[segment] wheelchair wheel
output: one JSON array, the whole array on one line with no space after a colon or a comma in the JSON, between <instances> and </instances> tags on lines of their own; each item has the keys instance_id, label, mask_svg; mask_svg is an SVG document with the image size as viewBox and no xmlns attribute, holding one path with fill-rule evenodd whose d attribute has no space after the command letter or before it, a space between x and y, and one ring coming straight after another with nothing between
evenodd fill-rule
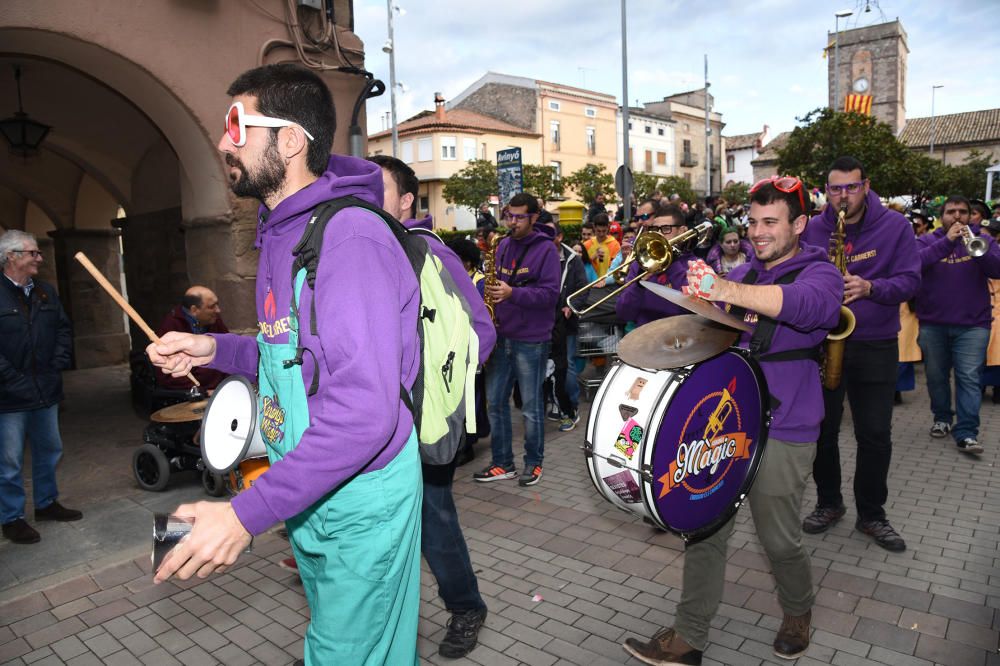
<instances>
[{"instance_id":1,"label":"wheelchair wheel","mask_svg":"<svg viewBox=\"0 0 1000 666\"><path fill-rule=\"evenodd\" d=\"M208 468L202 469L201 479L203 487L206 493L213 497L221 497L227 494L227 487L225 479L222 475L214 474Z\"/></svg>"},{"instance_id":2,"label":"wheelchair wheel","mask_svg":"<svg viewBox=\"0 0 1000 666\"><path fill-rule=\"evenodd\" d=\"M156 446L146 443L134 452L132 463L134 476L140 488L148 491L159 492L165 489L169 480L170 466L165 454Z\"/></svg>"}]
</instances>

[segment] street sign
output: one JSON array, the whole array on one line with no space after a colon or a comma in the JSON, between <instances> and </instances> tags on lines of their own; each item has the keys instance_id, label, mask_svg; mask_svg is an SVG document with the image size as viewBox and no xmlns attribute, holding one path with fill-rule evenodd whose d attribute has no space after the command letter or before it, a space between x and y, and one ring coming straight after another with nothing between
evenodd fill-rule
<instances>
[{"instance_id":1,"label":"street sign","mask_svg":"<svg viewBox=\"0 0 1000 666\"><path fill-rule=\"evenodd\" d=\"M513 196L523 191L523 174L521 148L510 148L498 151L496 155L498 182L499 202L501 207L507 205Z\"/></svg>"},{"instance_id":2,"label":"street sign","mask_svg":"<svg viewBox=\"0 0 1000 666\"><path fill-rule=\"evenodd\" d=\"M630 195L634 190L634 178L631 170L625 165L620 165L615 174L615 186L616 192L621 199L625 201L627 195Z\"/></svg>"}]
</instances>

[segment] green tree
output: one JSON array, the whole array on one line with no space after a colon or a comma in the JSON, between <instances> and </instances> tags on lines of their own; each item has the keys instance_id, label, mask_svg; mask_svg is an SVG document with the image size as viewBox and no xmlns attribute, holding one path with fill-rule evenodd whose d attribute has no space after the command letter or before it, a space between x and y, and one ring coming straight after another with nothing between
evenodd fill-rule
<instances>
[{"instance_id":1,"label":"green tree","mask_svg":"<svg viewBox=\"0 0 1000 666\"><path fill-rule=\"evenodd\" d=\"M526 164L523 167L523 178L524 190L531 193L547 202L554 198L562 195L564 188L562 179L556 178L556 167Z\"/></svg>"},{"instance_id":2,"label":"green tree","mask_svg":"<svg viewBox=\"0 0 1000 666\"><path fill-rule=\"evenodd\" d=\"M660 189L664 196L670 197L674 194L679 195L681 200L689 204L693 204L697 201L698 197L691 185L686 179L680 176L670 176L663 179Z\"/></svg>"},{"instance_id":3,"label":"green tree","mask_svg":"<svg viewBox=\"0 0 1000 666\"><path fill-rule=\"evenodd\" d=\"M569 187L573 190L583 203L588 204L593 201L597 194L604 194L607 203L613 203L617 200L614 191L614 178L606 169L605 165L589 163L563 179L564 185Z\"/></svg>"},{"instance_id":4,"label":"green tree","mask_svg":"<svg viewBox=\"0 0 1000 666\"><path fill-rule=\"evenodd\" d=\"M641 203L644 200L649 199L653 192L660 188L661 177L655 175L639 172L641 173L634 173L633 193L635 194L637 202Z\"/></svg>"},{"instance_id":5,"label":"green tree","mask_svg":"<svg viewBox=\"0 0 1000 666\"><path fill-rule=\"evenodd\" d=\"M986 171L995 161L991 153L986 155L977 150L973 150L961 165L944 165L933 159L938 167L932 173L932 178L927 191L948 196L957 194L972 198L985 198Z\"/></svg>"},{"instance_id":6,"label":"green tree","mask_svg":"<svg viewBox=\"0 0 1000 666\"><path fill-rule=\"evenodd\" d=\"M746 204L749 200L749 191L750 185L744 182L735 182L726 186L723 190L721 196L726 202L732 206Z\"/></svg>"},{"instance_id":7,"label":"green tree","mask_svg":"<svg viewBox=\"0 0 1000 666\"><path fill-rule=\"evenodd\" d=\"M498 189L497 172L496 166L488 160L474 160L469 162L468 166L457 172L450 177L445 182L442 193L446 201L469 209L475 214L481 204L487 201L490 195L496 194Z\"/></svg>"},{"instance_id":8,"label":"green tree","mask_svg":"<svg viewBox=\"0 0 1000 666\"><path fill-rule=\"evenodd\" d=\"M778 150L778 173L797 176L813 187L825 183L830 164L839 156L850 155L858 159L864 164L873 189L881 196L893 196L913 193L916 177L913 153L898 140L889 125L873 117L855 113L834 112L827 107L812 111L798 120L802 124L792 131L785 146Z\"/></svg>"}]
</instances>

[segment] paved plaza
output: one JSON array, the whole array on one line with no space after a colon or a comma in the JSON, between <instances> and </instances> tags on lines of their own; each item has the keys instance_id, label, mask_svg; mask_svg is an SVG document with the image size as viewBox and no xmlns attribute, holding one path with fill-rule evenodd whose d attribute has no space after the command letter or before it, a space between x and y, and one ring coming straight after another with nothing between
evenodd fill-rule
<instances>
[{"instance_id":1,"label":"paved plaza","mask_svg":"<svg viewBox=\"0 0 1000 666\"><path fill-rule=\"evenodd\" d=\"M145 423L131 412L126 367L67 372L68 399L61 417L66 453L59 472L63 502L85 513L81 522L37 524L43 542L29 547L0 541L0 664L185 664L287 664L300 657L309 613L297 578L276 564L289 553L287 544L274 533L260 537L232 571L209 579L152 585L149 558L152 514L205 496L195 475L178 473L165 493L146 493L135 487L129 464ZM634 664L619 645L627 636L649 637L658 627L671 624L680 593L683 542L611 506L597 495L587 475L580 446L586 428L563 434L548 423L544 477L536 487L519 488L514 480L474 485L469 475L488 459L488 442L480 443L478 460L459 470L455 491L462 522L489 611L478 648L465 660L446 661L435 654L448 617L437 597L433 578L424 568L419 653L426 663L499 665ZM959 454L949 442L929 438L930 414L920 372L917 387L896 410L888 515L909 546L903 554L890 554L853 529L855 514L850 502L846 518L826 534L806 537L818 587L810 649L797 665L1000 666L997 650L1000 625L1000 475L996 470L1000 406L984 400L982 438L987 452L978 459ZM780 621L773 580L744 508L731 541L724 602L714 625L704 664L751 665L777 663L770 646ZM854 442L848 422L841 439L847 497L853 477ZM804 504L811 509L815 494L810 487Z\"/></svg>"}]
</instances>

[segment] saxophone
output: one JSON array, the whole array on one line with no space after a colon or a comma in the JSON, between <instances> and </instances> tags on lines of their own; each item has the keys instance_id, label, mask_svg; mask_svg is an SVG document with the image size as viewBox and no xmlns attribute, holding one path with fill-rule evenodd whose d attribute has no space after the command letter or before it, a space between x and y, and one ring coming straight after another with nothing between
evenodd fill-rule
<instances>
[{"instance_id":1,"label":"saxophone","mask_svg":"<svg viewBox=\"0 0 1000 666\"><path fill-rule=\"evenodd\" d=\"M843 304L840 309L839 320L835 328L828 333L825 344L824 361L821 370L824 389L835 390L841 384L844 351L846 338L850 336L856 325L855 314ZM828 254L829 259L840 272L842 276L847 274L847 258L845 252L845 229L846 221L847 203L845 200L838 211L838 219L836 228L831 235Z\"/></svg>"},{"instance_id":2,"label":"saxophone","mask_svg":"<svg viewBox=\"0 0 1000 666\"><path fill-rule=\"evenodd\" d=\"M501 227L496 229L487 244L487 248L483 255L484 287L496 286L500 283L496 273L496 253L498 245L507 231L505 227ZM495 327L497 323L495 309L495 304L487 288L484 292L484 303L486 308Z\"/></svg>"}]
</instances>

